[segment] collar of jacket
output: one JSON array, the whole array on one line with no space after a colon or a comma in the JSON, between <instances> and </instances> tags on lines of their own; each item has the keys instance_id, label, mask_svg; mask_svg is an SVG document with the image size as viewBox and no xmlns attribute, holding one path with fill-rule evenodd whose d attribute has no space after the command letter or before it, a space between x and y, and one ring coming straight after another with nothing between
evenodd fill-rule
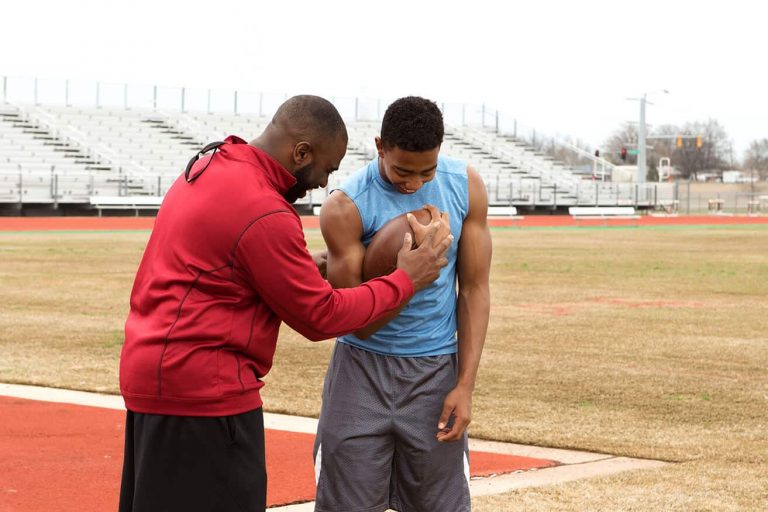
<instances>
[{"instance_id":1,"label":"collar of jacket","mask_svg":"<svg viewBox=\"0 0 768 512\"><path fill-rule=\"evenodd\" d=\"M229 144L221 149L228 148L224 151L233 151L240 157L255 161L256 164L265 171L266 175L270 182L279 193L283 195L297 182L296 178L286 169L272 157L267 153L256 147L249 144L241 138L234 135L230 135L224 140Z\"/></svg>"}]
</instances>

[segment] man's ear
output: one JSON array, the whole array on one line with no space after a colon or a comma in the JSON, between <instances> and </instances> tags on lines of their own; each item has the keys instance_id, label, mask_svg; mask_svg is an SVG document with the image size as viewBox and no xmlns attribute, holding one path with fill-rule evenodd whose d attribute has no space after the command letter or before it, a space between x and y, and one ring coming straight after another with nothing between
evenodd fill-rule
<instances>
[{"instance_id":1,"label":"man's ear","mask_svg":"<svg viewBox=\"0 0 768 512\"><path fill-rule=\"evenodd\" d=\"M293 162L295 167L303 167L312 163L313 157L313 149L310 143L305 141L301 141L294 146L292 156Z\"/></svg>"},{"instance_id":2,"label":"man's ear","mask_svg":"<svg viewBox=\"0 0 768 512\"><path fill-rule=\"evenodd\" d=\"M375 143L377 151L379 157L383 158L384 154L383 155L384 152L381 137L376 135L375 139Z\"/></svg>"}]
</instances>

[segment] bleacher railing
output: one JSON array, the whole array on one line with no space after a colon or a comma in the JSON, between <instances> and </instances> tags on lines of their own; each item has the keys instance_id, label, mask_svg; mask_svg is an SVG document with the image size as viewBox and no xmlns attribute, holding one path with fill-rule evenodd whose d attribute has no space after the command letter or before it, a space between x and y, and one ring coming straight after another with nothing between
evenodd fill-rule
<instances>
[{"instance_id":1,"label":"bleacher railing","mask_svg":"<svg viewBox=\"0 0 768 512\"><path fill-rule=\"evenodd\" d=\"M198 88L75 80L3 76L0 80L0 100L25 105L45 105L96 108L117 108L130 109L271 116L288 95L284 93ZM438 102L443 112L446 123L455 126L477 126L517 136L523 125L513 118L488 105L452 102ZM380 122L386 109L395 98L375 98L327 95L346 120ZM536 131L531 129L525 136L536 140Z\"/></svg>"}]
</instances>

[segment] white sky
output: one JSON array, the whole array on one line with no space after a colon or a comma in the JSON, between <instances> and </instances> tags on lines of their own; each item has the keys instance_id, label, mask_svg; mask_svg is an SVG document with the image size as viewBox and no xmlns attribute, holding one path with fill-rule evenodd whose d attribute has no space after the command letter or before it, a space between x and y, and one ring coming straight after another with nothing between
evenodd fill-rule
<instances>
[{"instance_id":1,"label":"white sky","mask_svg":"<svg viewBox=\"0 0 768 512\"><path fill-rule=\"evenodd\" d=\"M648 124L654 125L718 119L732 138L739 158L751 140L768 137L768 59L768 4L759 0L702 1L676 0L597 1L530 0L521 2L498 0L385 0L377 2L328 0L213 1L141 0L4 0L0 8L0 75L94 80L179 86L384 98L415 94L446 102L486 103L523 125L545 133L569 135L597 147L624 122L638 120L638 104L624 99L667 88L671 94L649 94Z\"/></svg>"}]
</instances>

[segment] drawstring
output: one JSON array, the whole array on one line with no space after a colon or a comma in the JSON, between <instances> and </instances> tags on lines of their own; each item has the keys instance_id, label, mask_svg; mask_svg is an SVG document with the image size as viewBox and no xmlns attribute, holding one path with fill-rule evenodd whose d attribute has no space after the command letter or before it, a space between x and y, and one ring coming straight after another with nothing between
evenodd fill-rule
<instances>
[{"instance_id":1,"label":"drawstring","mask_svg":"<svg viewBox=\"0 0 768 512\"><path fill-rule=\"evenodd\" d=\"M210 143L192 157L187 165L184 175L187 182L190 183L199 177L207 169L220 146L226 143L222 141L220 141ZM214 150L209 160L205 167L192 176L190 176L191 169L201 156L211 150Z\"/></svg>"}]
</instances>

